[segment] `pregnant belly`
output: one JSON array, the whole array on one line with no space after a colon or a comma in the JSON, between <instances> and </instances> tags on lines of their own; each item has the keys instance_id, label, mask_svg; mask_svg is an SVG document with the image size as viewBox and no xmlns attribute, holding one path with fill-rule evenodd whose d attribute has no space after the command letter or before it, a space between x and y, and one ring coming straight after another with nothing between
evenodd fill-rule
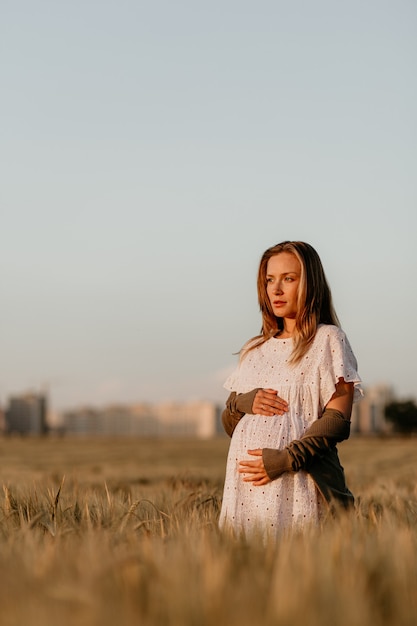
<instances>
[{"instance_id":1,"label":"pregnant belly","mask_svg":"<svg viewBox=\"0 0 417 626\"><path fill-rule=\"evenodd\" d=\"M255 415L245 415L238 424L233 434L232 440L239 449L246 449L265 448L265 447L282 449L292 441L302 436L304 430L304 426L301 420L293 421L289 413L285 413L284 415L280 416L267 417Z\"/></svg>"}]
</instances>

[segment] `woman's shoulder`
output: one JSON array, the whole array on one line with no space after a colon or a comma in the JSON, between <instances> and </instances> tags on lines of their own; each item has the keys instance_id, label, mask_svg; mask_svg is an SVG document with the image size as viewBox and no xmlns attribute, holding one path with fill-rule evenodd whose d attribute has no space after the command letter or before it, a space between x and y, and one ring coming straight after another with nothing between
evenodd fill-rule
<instances>
[{"instance_id":1,"label":"woman's shoulder","mask_svg":"<svg viewBox=\"0 0 417 626\"><path fill-rule=\"evenodd\" d=\"M325 351L333 354L333 357L343 355L347 358L351 356L348 355L354 356L351 345L347 336L343 329L334 325L321 324L317 329L315 339L313 343L319 350L321 352Z\"/></svg>"},{"instance_id":2,"label":"woman's shoulder","mask_svg":"<svg viewBox=\"0 0 417 626\"><path fill-rule=\"evenodd\" d=\"M315 340L320 341L330 341L335 340L339 342L343 342L347 340L345 332L338 326L330 324L320 324L317 329L315 337Z\"/></svg>"}]
</instances>

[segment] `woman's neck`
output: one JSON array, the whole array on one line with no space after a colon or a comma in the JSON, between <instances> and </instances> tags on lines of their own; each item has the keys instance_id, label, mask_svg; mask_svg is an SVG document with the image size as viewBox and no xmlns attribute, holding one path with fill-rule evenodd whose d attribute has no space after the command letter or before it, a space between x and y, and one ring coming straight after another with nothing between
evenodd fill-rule
<instances>
[{"instance_id":1,"label":"woman's neck","mask_svg":"<svg viewBox=\"0 0 417 626\"><path fill-rule=\"evenodd\" d=\"M293 336L295 329L295 320L288 320L286 318L283 324L283 328L280 333L279 336L282 338L289 338Z\"/></svg>"}]
</instances>

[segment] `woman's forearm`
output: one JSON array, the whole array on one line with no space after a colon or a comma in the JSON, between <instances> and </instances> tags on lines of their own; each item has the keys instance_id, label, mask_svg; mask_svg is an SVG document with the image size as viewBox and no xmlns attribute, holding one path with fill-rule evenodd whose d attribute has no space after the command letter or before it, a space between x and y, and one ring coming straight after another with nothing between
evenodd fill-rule
<instances>
[{"instance_id":1,"label":"woman's forearm","mask_svg":"<svg viewBox=\"0 0 417 626\"><path fill-rule=\"evenodd\" d=\"M309 464L316 458L324 454L338 443L348 438L350 434L350 423L340 411L330 408L326 408L321 417L313 422L301 438L293 441L287 446L283 450L264 448L262 454L265 469L270 479L275 479L284 473L289 471L296 472L302 469L308 470Z\"/></svg>"},{"instance_id":2,"label":"woman's forearm","mask_svg":"<svg viewBox=\"0 0 417 626\"><path fill-rule=\"evenodd\" d=\"M222 414L222 420L223 426L227 434L231 437L235 428L242 417L246 414L250 414L252 411L253 402L258 389L257 387L249 392L241 394L237 394L236 392L232 392L229 396L226 402L226 406Z\"/></svg>"}]
</instances>

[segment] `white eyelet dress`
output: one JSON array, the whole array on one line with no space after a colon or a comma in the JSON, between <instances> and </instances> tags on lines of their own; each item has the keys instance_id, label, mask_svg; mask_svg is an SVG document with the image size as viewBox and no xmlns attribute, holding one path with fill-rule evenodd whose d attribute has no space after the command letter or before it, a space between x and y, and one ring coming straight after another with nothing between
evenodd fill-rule
<instances>
[{"instance_id":1,"label":"white eyelet dress","mask_svg":"<svg viewBox=\"0 0 417 626\"><path fill-rule=\"evenodd\" d=\"M289 409L285 414L271 417L247 414L239 422L232 436L228 456L222 506L219 523L221 528L229 528L247 535L254 531L276 535L282 530L317 523L327 507L312 478L307 472L287 473L263 486L258 487L243 481L243 475L238 473L238 463L244 459L256 459L247 453L247 449L266 448L282 449L292 441L301 437L314 420L320 417L324 408L334 393L336 384L340 378L355 384L354 401L362 394L356 360L345 333L338 327L331 325L319 325L313 342L307 353L297 365L292 366L288 363L292 350L292 339L273 338L248 353L225 383L224 388L237 393L246 393L258 387L275 389L280 397L288 401Z\"/></svg>"}]
</instances>

